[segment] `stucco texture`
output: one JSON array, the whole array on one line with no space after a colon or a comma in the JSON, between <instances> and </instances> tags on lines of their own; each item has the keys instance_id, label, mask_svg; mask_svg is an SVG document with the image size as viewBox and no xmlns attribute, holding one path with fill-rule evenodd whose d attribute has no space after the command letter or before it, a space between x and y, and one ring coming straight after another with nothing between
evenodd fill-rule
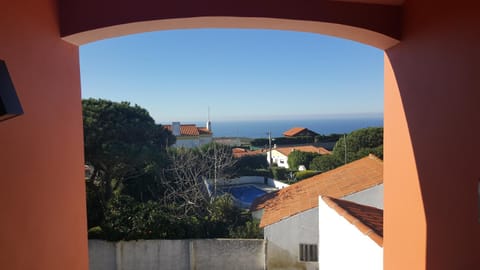
<instances>
[{"instance_id":1,"label":"stucco texture","mask_svg":"<svg viewBox=\"0 0 480 270\"><path fill-rule=\"evenodd\" d=\"M385 212L384 257L385 269L479 269L480 229L478 222L478 201L477 186L479 177L480 127L476 124L480 118L478 106L480 83L478 76L480 15L477 1L465 0L453 1L406 0L402 7L372 5L334 1L220 1L155 1L35 0L13 1L1 0L3 14L0 18L0 58L6 62L26 114L0 124L0 169L1 173L0 208L2 219L0 226L0 265L2 269L87 269L87 251L85 201L83 175L82 132L78 49L75 45L124 34L167 29L210 27L237 27L293 30L327 34L351 39L385 49L385 181Z\"/></svg>"},{"instance_id":2,"label":"stucco texture","mask_svg":"<svg viewBox=\"0 0 480 270\"><path fill-rule=\"evenodd\" d=\"M0 268L12 270L35 269L63 270L68 269L86 270L88 266L84 178L83 173L83 140L81 110L78 48L60 39L56 2L49 0L7 1L1 0L2 13L0 20L0 58L6 62L8 68L24 111L23 115L0 123L0 221Z\"/></svg>"}]
</instances>

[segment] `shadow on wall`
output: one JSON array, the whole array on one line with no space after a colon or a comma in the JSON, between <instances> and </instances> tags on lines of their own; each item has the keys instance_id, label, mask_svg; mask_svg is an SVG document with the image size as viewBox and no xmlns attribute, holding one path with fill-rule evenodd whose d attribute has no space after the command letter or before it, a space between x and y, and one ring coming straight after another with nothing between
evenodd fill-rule
<instances>
[{"instance_id":1,"label":"shadow on wall","mask_svg":"<svg viewBox=\"0 0 480 270\"><path fill-rule=\"evenodd\" d=\"M300 262L296 256L294 256L288 251L269 241L267 245L266 263L267 267L266 269L282 270L311 270L318 269L318 263L312 263Z\"/></svg>"}]
</instances>

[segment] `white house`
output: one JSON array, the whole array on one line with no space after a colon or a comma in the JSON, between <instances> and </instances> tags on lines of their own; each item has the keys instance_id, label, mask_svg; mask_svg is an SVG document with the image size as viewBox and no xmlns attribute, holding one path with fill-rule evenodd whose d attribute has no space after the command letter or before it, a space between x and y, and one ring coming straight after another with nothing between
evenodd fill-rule
<instances>
[{"instance_id":1,"label":"white house","mask_svg":"<svg viewBox=\"0 0 480 270\"><path fill-rule=\"evenodd\" d=\"M335 198L349 198L357 203L366 204L378 208L383 208L383 162L373 155L369 156L347 164L330 171L308 178L276 192L270 193L256 199L252 205L251 210L254 217L261 216L260 227L264 227L264 237L268 241L267 258L267 269L288 269L299 267L306 269L318 269L319 264L317 255L319 236L319 219L323 218L319 215L318 196L329 196ZM305 252L313 256L303 256Z\"/></svg>"},{"instance_id":2,"label":"white house","mask_svg":"<svg viewBox=\"0 0 480 270\"><path fill-rule=\"evenodd\" d=\"M167 130L171 131L176 138L176 143L172 146L177 147L184 147L189 148L198 147L205 144L212 142L213 134L211 130L210 122L207 122L207 127L198 127L194 124L180 124L180 122L172 122L172 125L163 125Z\"/></svg>"},{"instance_id":3,"label":"white house","mask_svg":"<svg viewBox=\"0 0 480 270\"><path fill-rule=\"evenodd\" d=\"M277 164L280 167L289 168L288 161L288 156L291 152L296 151L316 153L322 155L331 154L331 152L326 149L322 147L318 147L311 145L305 145L301 146L294 146L276 147L271 150L271 160L270 157L270 151L267 151L267 160L270 165L270 160L273 164ZM308 166L308 164L304 164L302 165Z\"/></svg>"},{"instance_id":4,"label":"white house","mask_svg":"<svg viewBox=\"0 0 480 270\"><path fill-rule=\"evenodd\" d=\"M325 197L319 200L319 240L318 255L320 263L320 270L348 270L352 269L367 270L383 270L383 210L376 208L354 203L349 201Z\"/></svg>"}]
</instances>

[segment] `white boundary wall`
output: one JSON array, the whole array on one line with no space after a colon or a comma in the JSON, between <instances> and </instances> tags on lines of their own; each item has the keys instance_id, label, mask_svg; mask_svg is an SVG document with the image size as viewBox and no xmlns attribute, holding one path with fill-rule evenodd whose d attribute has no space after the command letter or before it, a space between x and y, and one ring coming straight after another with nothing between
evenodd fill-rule
<instances>
[{"instance_id":1,"label":"white boundary wall","mask_svg":"<svg viewBox=\"0 0 480 270\"><path fill-rule=\"evenodd\" d=\"M89 240L89 270L151 270L155 269L170 270L194 270L226 269L237 270L265 270L265 253L266 249L264 240L256 239L200 239L196 240L145 240L131 241L109 242L101 240Z\"/></svg>"}]
</instances>

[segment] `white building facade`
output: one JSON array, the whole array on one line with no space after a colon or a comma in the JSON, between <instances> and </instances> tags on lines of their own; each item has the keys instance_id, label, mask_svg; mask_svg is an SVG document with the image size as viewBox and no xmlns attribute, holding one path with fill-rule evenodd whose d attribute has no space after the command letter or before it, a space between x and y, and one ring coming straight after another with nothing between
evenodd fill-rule
<instances>
[{"instance_id":1,"label":"white building facade","mask_svg":"<svg viewBox=\"0 0 480 270\"><path fill-rule=\"evenodd\" d=\"M319 233L318 244L319 242L318 254L320 270L348 270L352 269L361 270L383 270L383 247L362 231L350 221L335 210L322 199L320 197L318 211L319 215L318 228ZM357 219L356 223L362 222Z\"/></svg>"},{"instance_id":2,"label":"white building facade","mask_svg":"<svg viewBox=\"0 0 480 270\"><path fill-rule=\"evenodd\" d=\"M163 125L167 130L171 131L176 138L176 142L172 147L179 147L192 148L199 147L206 144L213 142L213 134L211 130L211 124L209 120L206 127L198 127L194 124L180 124L180 122L173 122L172 125Z\"/></svg>"},{"instance_id":3,"label":"white building facade","mask_svg":"<svg viewBox=\"0 0 480 270\"><path fill-rule=\"evenodd\" d=\"M319 269L319 263L323 266L323 256L318 256L311 261L309 257L307 260L301 258L301 245L306 246L320 252L319 246L323 244L322 230L319 233L319 220L323 221L324 217L318 206L284 219L270 225L264 227L264 239L268 241L267 258L267 263L268 269L287 269L296 265L301 265L307 270L312 270ZM382 209L383 207L383 184L381 184L344 197L342 199L350 198L354 202ZM346 269L359 269L371 270L367 268L327 268L330 269Z\"/></svg>"}]
</instances>

